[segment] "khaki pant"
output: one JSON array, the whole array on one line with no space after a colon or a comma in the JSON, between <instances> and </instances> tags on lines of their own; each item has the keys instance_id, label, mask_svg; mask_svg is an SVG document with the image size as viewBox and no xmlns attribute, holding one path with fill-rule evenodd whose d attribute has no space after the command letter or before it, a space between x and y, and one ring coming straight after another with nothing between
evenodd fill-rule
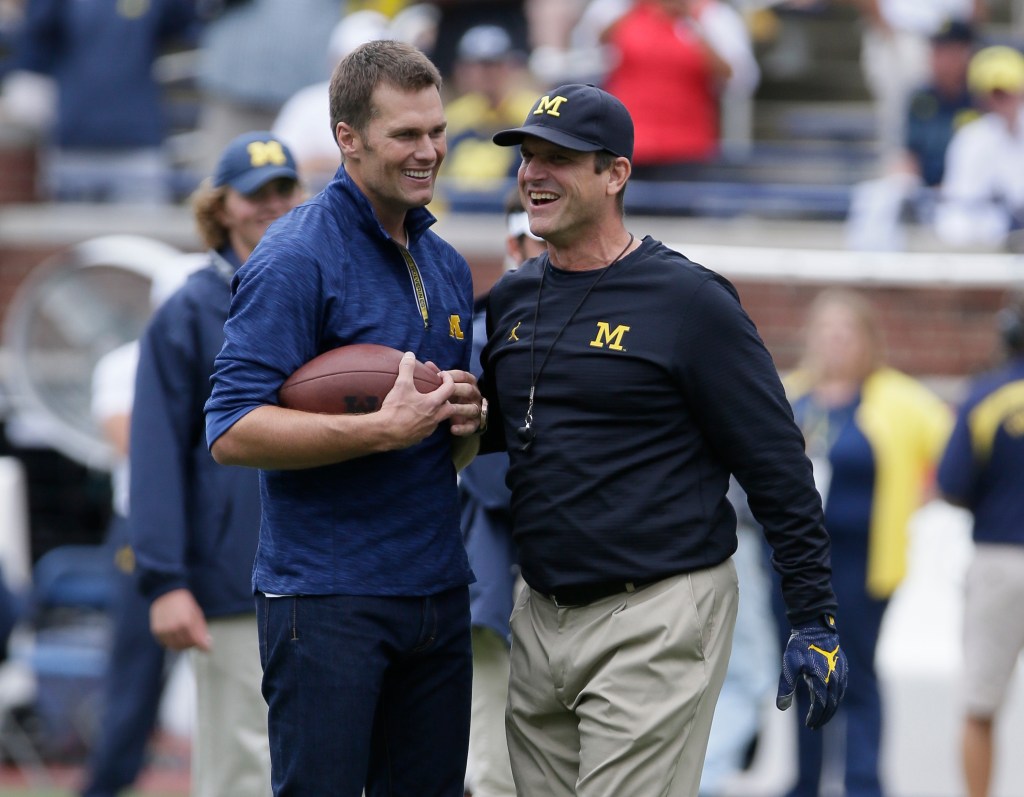
<instances>
[{"instance_id":1,"label":"khaki pant","mask_svg":"<svg viewBox=\"0 0 1024 797\"><path fill-rule=\"evenodd\" d=\"M582 607L561 608L534 590L523 590L512 613L511 671L506 723L512 769L519 797L689 797L697 792L715 706L727 669L738 602L738 585L732 560L709 569L672 577L629 593L621 593Z\"/></svg>"},{"instance_id":2,"label":"khaki pant","mask_svg":"<svg viewBox=\"0 0 1024 797\"><path fill-rule=\"evenodd\" d=\"M211 652L192 651L197 691L196 735L193 746L192 763L193 797L268 797L271 793L269 740L267 728L267 706L261 692L262 671L255 615L208 619L208 627L213 641Z\"/></svg>"}]
</instances>

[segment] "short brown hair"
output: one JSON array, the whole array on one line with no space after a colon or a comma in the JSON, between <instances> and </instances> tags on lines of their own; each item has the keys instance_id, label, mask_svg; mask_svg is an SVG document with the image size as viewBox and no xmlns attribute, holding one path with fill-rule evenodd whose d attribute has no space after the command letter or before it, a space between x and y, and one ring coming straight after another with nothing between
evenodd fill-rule
<instances>
[{"instance_id":1,"label":"short brown hair","mask_svg":"<svg viewBox=\"0 0 1024 797\"><path fill-rule=\"evenodd\" d=\"M340 122L344 122L360 134L364 134L376 110L371 104L374 90L383 83L405 91L418 91L432 86L440 90L443 80L436 66L419 50L411 45L391 40L377 40L363 44L347 56L337 65L331 78L329 92L332 136Z\"/></svg>"}]
</instances>

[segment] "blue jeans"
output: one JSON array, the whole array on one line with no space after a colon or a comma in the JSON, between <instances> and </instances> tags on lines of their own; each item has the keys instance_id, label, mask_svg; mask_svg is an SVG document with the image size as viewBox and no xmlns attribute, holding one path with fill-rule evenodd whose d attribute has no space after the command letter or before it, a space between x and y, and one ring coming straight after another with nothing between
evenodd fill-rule
<instances>
[{"instance_id":1,"label":"blue jeans","mask_svg":"<svg viewBox=\"0 0 1024 797\"><path fill-rule=\"evenodd\" d=\"M468 590L464 587L425 597L306 596L257 599L264 696L268 704L273 789L275 797L331 794L335 797L360 797L365 785L367 797L463 797L471 701L472 662Z\"/></svg>"}]
</instances>

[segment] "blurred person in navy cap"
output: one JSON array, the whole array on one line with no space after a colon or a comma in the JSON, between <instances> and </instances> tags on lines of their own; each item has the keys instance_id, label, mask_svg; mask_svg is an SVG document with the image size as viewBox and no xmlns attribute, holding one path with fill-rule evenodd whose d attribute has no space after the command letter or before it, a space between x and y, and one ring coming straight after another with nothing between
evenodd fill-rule
<instances>
[{"instance_id":1,"label":"blurred person in navy cap","mask_svg":"<svg viewBox=\"0 0 1024 797\"><path fill-rule=\"evenodd\" d=\"M947 149L944 178L935 217L935 231L943 241L954 246L1018 250L1021 245L1021 230L1024 226L1024 121L1024 55L1014 47L999 45L982 48L972 57L968 66L967 80L969 89L986 112L956 131Z\"/></svg>"},{"instance_id":2,"label":"blurred person in navy cap","mask_svg":"<svg viewBox=\"0 0 1024 797\"><path fill-rule=\"evenodd\" d=\"M518 155L512 151L493 146L491 139L495 133L519 122L532 106L536 90L525 67L524 54L515 48L511 36L502 26L487 24L470 28L460 39L456 52L453 80L458 96L446 105L448 146L448 153L441 175L460 189L479 189L498 188L503 181L511 181L518 166Z\"/></svg>"},{"instance_id":3,"label":"blurred person in navy cap","mask_svg":"<svg viewBox=\"0 0 1024 797\"><path fill-rule=\"evenodd\" d=\"M520 126L496 133L494 143L521 150L518 184L531 232L547 241L546 251L503 276L490 293L480 387L492 410L481 451L508 450L513 534L525 583L512 611L510 673L506 727L517 794L592 797L611 795L696 796L715 708L728 664L737 609L736 516L726 496L734 473L773 551L793 632L785 650L777 700L779 708L791 706L798 684L809 727L820 728L834 715L845 689L846 661L836 629L836 599L831 585L830 544L812 471L774 364L730 282L648 236L639 240L626 226L622 208L634 150L633 120L621 100L594 86L569 83L540 96Z\"/></svg>"},{"instance_id":4,"label":"blurred person in navy cap","mask_svg":"<svg viewBox=\"0 0 1024 797\"><path fill-rule=\"evenodd\" d=\"M944 173L946 151L954 133L962 126L980 115L978 103L967 87L967 67L974 50L975 32L971 23L951 19L931 37L930 60L930 80L912 95L908 106L905 151L910 160L908 167L920 176L924 185L934 187L941 184Z\"/></svg>"},{"instance_id":5,"label":"blurred person in navy cap","mask_svg":"<svg viewBox=\"0 0 1024 797\"><path fill-rule=\"evenodd\" d=\"M955 132L980 116L982 109L978 96L967 88L968 63L974 52L975 32L970 22L951 18L930 37L930 78L911 95L905 113L904 142L902 148L882 164L882 176L863 182L855 186L847 228L847 243L851 248L863 250L899 250L905 247L902 220L906 210L921 224L931 225L934 217L937 192L920 188L938 189L944 179L946 152Z\"/></svg>"},{"instance_id":6,"label":"blurred person in navy cap","mask_svg":"<svg viewBox=\"0 0 1024 797\"><path fill-rule=\"evenodd\" d=\"M928 80L930 39L953 18L979 25L987 15L986 0L865 0L857 4L862 10L864 21L861 49L861 66L869 90L875 101L876 131L883 160L887 160L900 153L906 133L905 126L906 107L912 92Z\"/></svg>"},{"instance_id":7,"label":"blurred person in navy cap","mask_svg":"<svg viewBox=\"0 0 1024 797\"><path fill-rule=\"evenodd\" d=\"M159 307L141 339L130 438L130 523L139 589L150 604L150 627L159 644L173 651L191 650L197 686L196 727L192 757L193 796L202 797L264 797L270 793L270 757L251 575L260 527L259 479L256 470L215 464L205 443L203 407L211 389L210 376L222 344L235 272L248 258L272 223L298 205L304 197L294 158L288 148L268 131L255 131L233 139L222 153L213 176L200 184L191 201L200 235L209 249L208 261Z\"/></svg>"}]
</instances>

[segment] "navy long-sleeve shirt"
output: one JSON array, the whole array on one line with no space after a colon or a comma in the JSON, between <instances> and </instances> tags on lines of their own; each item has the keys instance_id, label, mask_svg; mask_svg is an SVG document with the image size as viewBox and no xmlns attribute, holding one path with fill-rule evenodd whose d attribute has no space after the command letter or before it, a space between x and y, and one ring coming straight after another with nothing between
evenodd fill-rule
<instances>
[{"instance_id":1,"label":"navy long-sleeve shirt","mask_svg":"<svg viewBox=\"0 0 1024 797\"><path fill-rule=\"evenodd\" d=\"M545 254L502 278L491 293L488 311L489 339L483 355L485 392L500 422L491 434L508 441L514 534L525 580L540 591L614 580L643 582L720 564L736 550L735 516L726 497L731 472L740 482L773 550L791 619L796 623L836 608L830 581L829 542L804 445L773 362L730 282L647 237L639 249L604 271L566 272L551 266ZM523 451L515 430L524 424L531 384L535 390L532 424L535 439ZM486 445L501 448L502 440L491 438Z\"/></svg>"},{"instance_id":2,"label":"navy long-sleeve shirt","mask_svg":"<svg viewBox=\"0 0 1024 797\"><path fill-rule=\"evenodd\" d=\"M228 249L219 267L211 265L195 273L156 312L141 340L130 441L130 524L140 590L151 600L176 588L189 588L208 617L254 612L250 577L259 534L260 508L258 473L252 469L218 465L211 456L205 440L204 405L210 393L210 374L223 341L223 326L231 299L227 276L239 263Z\"/></svg>"}]
</instances>

